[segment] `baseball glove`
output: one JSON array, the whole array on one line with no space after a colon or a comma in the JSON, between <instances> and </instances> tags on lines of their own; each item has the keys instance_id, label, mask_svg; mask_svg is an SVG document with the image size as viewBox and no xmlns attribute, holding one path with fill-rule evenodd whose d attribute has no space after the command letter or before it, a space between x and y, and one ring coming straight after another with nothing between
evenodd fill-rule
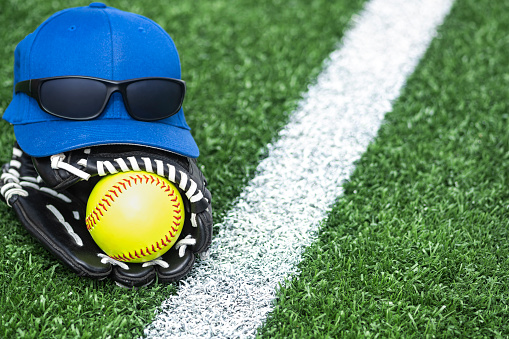
<instances>
[{"instance_id":1,"label":"baseball glove","mask_svg":"<svg viewBox=\"0 0 509 339\"><path fill-rule=\"evenodd\" d=\"M130 287L147 285L154 281L171 282L181 279L191 270L197 254L207 251L211 241L212 225L211 195L207 187L207 183L195 160L165 151L141 146L125 145L107 145L75 150L47 157L35 158L29 156L16 144L13 150L12 160L2 166L2 173L0 179L0 193L6 203L13 208L24 227L52 253L80 276L103 279L109 276L120 285ZM101 177L123 171L141 171L153 172L168 179L179 189L184 202L186 213L186 219L179 239L171 249L159 258L142 264L123 262L110 258L95 243L86 227L85 218L86 204L91 191Z\"/></svg>"}]
</instances>

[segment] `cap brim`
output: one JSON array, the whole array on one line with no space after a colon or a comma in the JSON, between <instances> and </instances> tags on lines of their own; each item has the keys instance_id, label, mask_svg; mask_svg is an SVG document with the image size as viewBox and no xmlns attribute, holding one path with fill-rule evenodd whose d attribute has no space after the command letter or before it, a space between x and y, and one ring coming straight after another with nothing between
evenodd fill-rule
<instances>
[{"instance_id":1,"label":"cap brim","mask_svg":"<svg viewBox=\"0 0 509 339\"><path fill-rule=\"evenodd\" d=\"M145 122L134 120L118 120L113 123L107 120L71 121L60 120L25 124L13 125L17 141L24 152L35 157L43 157L75 149L108 144L125 144L142 145L162 149L188 157L195 158L199 157L199 150L189 130L162 123L152 122Z\"/></svg>"}]
</instances>

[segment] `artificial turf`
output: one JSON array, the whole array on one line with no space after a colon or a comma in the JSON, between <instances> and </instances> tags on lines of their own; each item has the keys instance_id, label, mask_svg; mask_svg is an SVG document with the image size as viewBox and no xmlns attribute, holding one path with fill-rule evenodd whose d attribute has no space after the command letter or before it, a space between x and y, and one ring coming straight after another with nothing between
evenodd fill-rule
<instances>
[{"instance_id":1,"label":"artificial turf","mask_svg":"<svg viewBox=\"0 0 509 339\"><path fill-rule=\"evenodd\" d=\"M509 3L501 1L458 0L423 59L390 112L376 139L365 153L322 229L319 241L306 250L300 276L288 282L279 292L274 311L259 332L264 338L400 337L509 337L509 108L509 53Z\"/></svg>"},{"instance_id":2,"label":"artificial turf","mask_svg":"<svg viewBox=\"0 0 509 339\"><path fill-rule=\"evenodd\" d=\"M106 3L111 6L145 15L162 25L175 41L182 61L182 75L189 88L184 105L186 117L201 151L199 163L209 182L213 194L214 218L219 221L249 178L253 176L257 163L264 155L266 145L274 139L302 94L320 71L324 59L335 47L353 14L361 8L363 0L330 2L326 0L257 1L243 0L165 2L154 0L136 2L115 0ZM22 227L11 210L4 204L0 204L0 337L44 338L65 337L96 338L138 336L153 316L156 309L164 298L175 291L175 286L158 284L136 290L121 290L109 280L99 282L77 277L37 243ZM86 1L68 1L4 0L0 5L0 43L4 46L0 51L0 114L4 111L12 97L14 51L16 44L50 15L68 6L89 5ZM10 159L14 135L10 126L4 120L0 124L0 163Z\"/></svg>"}]
</instances>

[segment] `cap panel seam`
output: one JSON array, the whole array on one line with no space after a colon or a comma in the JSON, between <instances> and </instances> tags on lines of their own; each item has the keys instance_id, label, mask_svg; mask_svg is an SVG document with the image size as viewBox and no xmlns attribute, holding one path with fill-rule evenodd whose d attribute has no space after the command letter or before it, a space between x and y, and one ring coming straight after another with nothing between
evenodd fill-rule
<instances>
[{"instance_id":1,"label":"cap panel seam","mask_svg":"<svg viewBox=\"0 0 509 339\"><path fill-rule=\"evenodd\" d=\"M159 24L152 20L148 18L138 14L134 14L143 20L148 22L152 24L163 33L163 35L174 47L176 51L177 51L176 44L175 43L169 34L169 33L164 30ZM182 74L180 57L178 53L179 52L175 53L179 63L179 68L180 78L182 78Z\"/></svg>"},{"instance_id":2,"label":"cap panel seam","mask_svg":"<svg viewBox=\"0 0 509 339\"><path fill-rule=\"evenodd\" d=\"M114 37L113 30L111 22L110 17L106 9L108 8L96 8L98 9L102 12L106 19L108 24L110 35L110 40L111 62L111 69L110 78L111 80L115 80L115 62L114 47L114 43L113 41ZM118 110L117 105L114 99L114 95L112 94L109 99L112 105L113 113L114 117L117 117L118 113Z\"/></svg>"},{"instance_id":3,"label":"cap panel seam","mask_svg":"<svg viewBox=\"0 0 509 339\"><path fill-rule=\"evenodd\" d=\"M99 9L104 15L108 24L110 35L110 41L111 59L111 68L110 79L112 80L116 79L114 77L115 70L114 72L114 55L113 36L113 29L112 27L110 18L106 10L101 8L102 9Z\"/></svg>"}]
</instances>

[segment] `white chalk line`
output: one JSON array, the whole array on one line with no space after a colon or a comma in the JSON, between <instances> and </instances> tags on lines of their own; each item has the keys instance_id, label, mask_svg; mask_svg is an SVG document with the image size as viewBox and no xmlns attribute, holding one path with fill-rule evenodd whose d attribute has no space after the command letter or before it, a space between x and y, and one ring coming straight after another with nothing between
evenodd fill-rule
<instances>
[{"instance_id":1,"label":"white chalk line","mask_svg":"<svg viewBox=\"0 0 509 339\"><path fill-rule=\"evenodd\" d=\"M407 78L413 71L436 33L436 29L450 10L453 0L371 0L354 20L354 25L345 35L339 49L332 53L315 85L311 86L274 145L269 145L269 156L258 165L256 176L247 185L235 205L219 226L221 231L213 240L209 258L200 262L193 270L191 275L180 283L178 294L170 297L163 303L154 321L144 331L145 336L151 338L238 338L254 337L272 309L278 285L298 274L297 266L306 247L316 240L318 228L342 190L341 185L354 170L354 165L374 138L386 113L392 110L392 102L397 99Z\"/></svg>"}]
</instances>

